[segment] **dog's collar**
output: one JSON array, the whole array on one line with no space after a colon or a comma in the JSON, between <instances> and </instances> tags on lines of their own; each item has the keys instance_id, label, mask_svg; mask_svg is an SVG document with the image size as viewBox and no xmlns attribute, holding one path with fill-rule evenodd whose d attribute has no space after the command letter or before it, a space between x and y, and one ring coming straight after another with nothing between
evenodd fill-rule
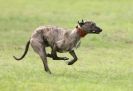
<instances>
[{"instance_id":1,"label":"dog's collar","mask_svg":"<svg viewBox=\"0 0 133 91\"><path fill-rule=\"evenodd\" d=\"M76 26L77 32L81 38L85 36L87 34L83 29L77 27Z\"/></svg>"}]
</instances>

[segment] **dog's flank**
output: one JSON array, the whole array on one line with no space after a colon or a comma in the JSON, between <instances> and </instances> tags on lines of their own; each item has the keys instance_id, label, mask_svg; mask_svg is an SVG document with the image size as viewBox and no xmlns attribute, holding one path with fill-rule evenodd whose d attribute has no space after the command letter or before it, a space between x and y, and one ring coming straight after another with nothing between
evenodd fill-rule
<instances>
[{"instance_id":1,"label":"dog's flank","mask_svg":"<svg viewBox=\"0 0 133 91\"><path fill-rule=\"evenodd\" d=\"M98 26L97 28L96 24L90 21L86 21L85 23L82 19L82 22L78 22L78 24L75 29L71 31L67 31L66 29L50 26L42 26L36 29L33 33L30 39L31 40L27 42L24 54L19 58L13 57L17 60L19 60L23 59L27 52L29 47L29 45L30 43L32 47L35 52L39 55L42 60L44 67L45 71L49 73L51 73L51 72L48 66L47 61L47 57L49 57L53 59L54 60L68 60L68 58L66 57L59 57L57 56L57 52L63 53L64 52L69 52L73 57L73 59L67 62L69 63L66 64L71 65L75 62L76 62L78 58L77 57L74 51L74 49L78 44L81 38L90 33L98 34L102 31ZM51 52L50 54L46 53L45 47L49 47L51 48Z\"/></svg>"}]
</instances>

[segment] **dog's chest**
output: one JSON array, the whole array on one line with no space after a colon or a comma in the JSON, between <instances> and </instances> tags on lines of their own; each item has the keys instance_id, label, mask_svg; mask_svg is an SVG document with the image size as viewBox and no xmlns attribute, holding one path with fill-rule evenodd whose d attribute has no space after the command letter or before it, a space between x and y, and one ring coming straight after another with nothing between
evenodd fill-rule
<instances>
[{"instance_id":1,"label":"dog's chest","mask_svg":"<svg viewBox=\"0 0 133 91\"><path fill-rule=\"evenodd\" d=\"M78 46L79 42L80 41L75 41L71 39L67 39L69 40L61 40L56 42L57 50L57 51L62 53L63 52L71 51L72 50Z\"/></svg>"}]
</instances>

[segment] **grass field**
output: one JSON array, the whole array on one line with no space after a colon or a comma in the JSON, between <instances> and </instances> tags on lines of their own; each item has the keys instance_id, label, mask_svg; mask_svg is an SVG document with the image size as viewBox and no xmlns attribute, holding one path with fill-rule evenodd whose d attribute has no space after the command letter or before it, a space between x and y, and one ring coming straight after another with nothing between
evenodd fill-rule
<instances>
[{"instance_id":1,"label":"grass field","mask_svg":"<svg viewBox=\"0 0 133 91\"><path fill-rule=\"evenodd\" d=\"M133 9L133 5L132 0L70 0L5 0L0 0L0 91L133 91ZM47 74L43 69L43 65L39 57L35 54L31 48L30 49L27 56L23 60L18 62L11 57L14 55L19 56L23 53L25 45L31 34L35 28L41 25L56 25L61 27L73 29L76 25L77 21L82 19L91 20L96 22L104 31L99 35L89 35L82 39L81 47L76 50L79 59L74 65L70 66L66 65L65 61L54 61L48 58L50 68L53 74L51 75ZM57 54L61 56L66 56L71 57L68 53L64 54Z\"/></svg>"}]
</instances>

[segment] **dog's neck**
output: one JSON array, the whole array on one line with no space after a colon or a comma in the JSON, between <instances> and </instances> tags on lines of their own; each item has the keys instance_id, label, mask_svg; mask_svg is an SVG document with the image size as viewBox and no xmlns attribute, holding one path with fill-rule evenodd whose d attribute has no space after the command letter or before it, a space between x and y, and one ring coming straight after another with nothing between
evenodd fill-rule
<instances>
[{"instance_id":1,"label":"dog's neck","mask_svg":"<svg viewBox=\"0 0 133 91\"><path fill-rule=\"evenodd\" d=\"M81 37L79 38L82 38L86 36L87 34L84 30L77 26L76 29L77 34Z\"/></svg>"},{"instance_id":2,"label":"dog's neck","mask_svg":"<svg viewBox=\"0 0 133 91\"><path fill-rule=\"evenodd\" d=\"M72 30L69 36L69 39L70 37L72 41L76 43L74 44L77 45L77 44L80 40L81 38L86 37L84 36L88 34L87 33L79 27L78 26L73 30Z\"/></svg>"}]
</instances>

